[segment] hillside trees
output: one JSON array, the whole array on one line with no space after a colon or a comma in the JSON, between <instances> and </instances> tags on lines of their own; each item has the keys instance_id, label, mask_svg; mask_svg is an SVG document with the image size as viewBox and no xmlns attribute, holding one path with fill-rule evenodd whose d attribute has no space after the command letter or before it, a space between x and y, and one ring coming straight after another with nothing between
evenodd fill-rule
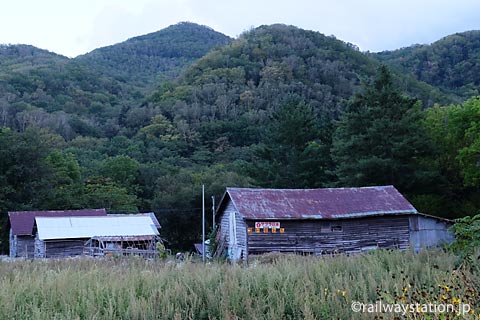
<instances>
[{"instance_id":1,"label":"hillside trees","mask_svg":"<svg viewBox=\"0 0 480 320\"><path fill-rule=\"evenodd\" d=\"M40 131L33 128L29 128L24 133L20 133L7 129L0 129L0 201L1 211L4 212L15 207L19 210L33 208L42 206L42 203L48 192L47 188L50 172L50 168L45 160L52 149L52 139L46 132Z\"/></svg>"},{"instance_id":2,"label":"hillside trees","mask_svg":"<svg viewBox=\"0 0 480 320\"><path fill-rule=\"evenodd\" d=\"M436 155L434 164L438 169L442 178L439 193L443 210L452 215L459 216L480 214L480 115L480 97L474 97L459 105L453 105L444 107L436 106L426 111L425 126L429 135L433 141L436 149Z\"/></svg>"},{"instance_id":3,"label":"hillside trees","mask_svg":"<svg viewBox=\"0 0 480 320\"><path fill-rule=\"evenodd\" d=\"M66 209L78 209L82 208L83 202L83 183L81 175L81 168L77 160L73 154L64 152L57 149L51 152L45 159L45 163L50 169L48 185L43 188L52 188L44 200L45 202L44 206L47 208Z\"/></svg>"},{"instance_id":4,"label":"hillside trees","mask_svg":"<svg viewBox=\"0 0 480 320\"><path fill-rule=\"evenodd\" d=\"M372 85L365 85L363 92L356 95L341 118L335 131L333 141L332 156L336 164L335 173L338 179L338 185L343 186L396 185L402 192L416 192L420 186L425 186L432 174L427 167L422 166L422 158L431 155L430 146L424 129L421 124L422 114L418 105L414 99L402 95L393 84L390 73L384 65L379 71Z\"/></svg>"},{"instance_id":5,"label":"hillside trees","mask_svg":"<svg viewBox=\"0 0 480 320\"><path fill-rule=\"evenodd\" d=\"M284 104L274 113L265 133L264 142L255 149L255 157L250 167L250 174L256 184L263 187L278 188L310 188L326 186L329 178L328 174L330 159L328 142L322 140L320 127L311 107L297 97L291 95Z\"/></svg>"},{"instance_id":6,"label":"hillside trees","mask_svg":"<svg viewBox=\"0 0 480 320\"><path fill-rule=\"evenodd\" d=\"M378 53L372 55L384 63L403 72L413 74L417 79L435 86L445 92L450 92L454 93L463 99L467 99L480 93L479 87L480 83L480 62L479 58L480 52L480 31L476 30L450 35L439 40L430 45L416 45L392 51L387 51Z\"/></svg>"}]
</instances>

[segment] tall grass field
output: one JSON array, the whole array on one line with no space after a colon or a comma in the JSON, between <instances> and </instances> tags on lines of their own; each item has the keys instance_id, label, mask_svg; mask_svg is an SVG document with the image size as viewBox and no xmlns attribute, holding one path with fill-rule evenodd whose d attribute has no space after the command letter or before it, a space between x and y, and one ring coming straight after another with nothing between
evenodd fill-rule
<instances>
[{"instance_id":1,"label":"tall grass field","mask_svg":"<svg viewBox=\"0 0 480 320\"><path fill-rule=\"evenodd\" d=\"M476 266L463 267L458 265L458 257L441 251L426 251L419 254L396 251L377 251L371 253L351 256L319 257L306 257L291 255L267 255L251 261L246 265L238 265L221 262L202 263L197 261L148 261L141 259L79 259L0 262L0 319L237 319L478 319L480 305L477 290L480 286L480 277ZM449 303L453 304L468 303L472 310L465 314L412 312L406 314L353 312L351 307L353 301L372 303L379 301L386 303Z\"/></svg>"}]
</instances>

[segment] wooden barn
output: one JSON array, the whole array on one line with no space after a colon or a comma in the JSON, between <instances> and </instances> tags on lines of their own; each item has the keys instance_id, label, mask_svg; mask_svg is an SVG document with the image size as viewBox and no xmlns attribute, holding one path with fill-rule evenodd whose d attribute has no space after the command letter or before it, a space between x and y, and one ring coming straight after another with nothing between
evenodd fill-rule
<instances>
[{"instance_id":1,"label":"wooden barn","mask_svg":"<svg viewBox=\"0 0 480 320\"><path fill-rule=\"evenodd\" d=\"M453 223L449 220L420 213L392 186L379 186L377 187L311 189L273 189L227 188L217 210L218 231L217 235L218 247L217 254L225 254L232 260L247 259L248 256L270 252L288 252L306 254L320 254L341 252L352 253L380 248L391 249L407 249L411 247L416 251L426 247L436 246L453 241L453 236L447 229Z\"/></svg>"},{"instance_id":2,"label":"wooden barn","mask_svg":"<svg viewBox=\"0 0 480 320\"><path fill-rule=\"evenodd\" d=\"M84 210L73 210L51 211L22 211L8 212L10 224L10 235L9 239L10 251L10 257L24 257L33 258L34 256L35 242L35 236L37 232L35 225L35 217L58 217L81 216L107 216L107 213L105 209L86 209Z\"/></svg>"},{"instance_id":3,"label":"wooden barn","mask_svg":"<svg viewBox=\"0 0 480 320\"><path fill-rule=\"evenodd\" d=\"M150 214L134 214L130 215L113 215L93 217L35 217L38 232L35 241L35 258L57 258L84 255L94 256L117 255L125 255L132 254L153 257L157 253L156 244L159 240L158 221L152 218Z\"/></svg>"}]
</instances>

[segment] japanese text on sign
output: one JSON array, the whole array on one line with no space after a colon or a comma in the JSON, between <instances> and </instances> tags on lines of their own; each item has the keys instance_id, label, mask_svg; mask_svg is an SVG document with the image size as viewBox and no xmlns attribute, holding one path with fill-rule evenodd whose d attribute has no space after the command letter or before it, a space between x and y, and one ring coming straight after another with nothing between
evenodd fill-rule
<instances>
[{"instance_id":1,"label":"japanese text on sign","mask_svg":"<svg viewBox=\"0 0 480 320\"><path fill-rule=\"evenodd\" d=\"M255 228L266 229L264 228L273 229L279 229L280 227L280 222L255 222Z\"/></svg>"}]
</instances>

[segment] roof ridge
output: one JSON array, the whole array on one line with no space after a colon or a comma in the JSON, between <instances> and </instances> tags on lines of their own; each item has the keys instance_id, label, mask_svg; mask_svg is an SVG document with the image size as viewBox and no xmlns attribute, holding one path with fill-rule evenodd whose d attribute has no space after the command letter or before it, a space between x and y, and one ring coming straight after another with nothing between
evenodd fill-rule
<instances>
[{"instance_id":1,"label":"roof ridge","mask_svg":"<svg viewBox=\"0 0 480 320\"><path fill-rule=\"evenodd\" d=\"M373 186L351 187L344 187L314 188L266 188L244 187L226 187L227 191L230 190L251 190L258 191L262 190L275 191L298 191L321 190L341 190L364 189L378 189L391 187L397 190L394 185L381 185L377 186Z\"/></svg>"}]
</instances>

